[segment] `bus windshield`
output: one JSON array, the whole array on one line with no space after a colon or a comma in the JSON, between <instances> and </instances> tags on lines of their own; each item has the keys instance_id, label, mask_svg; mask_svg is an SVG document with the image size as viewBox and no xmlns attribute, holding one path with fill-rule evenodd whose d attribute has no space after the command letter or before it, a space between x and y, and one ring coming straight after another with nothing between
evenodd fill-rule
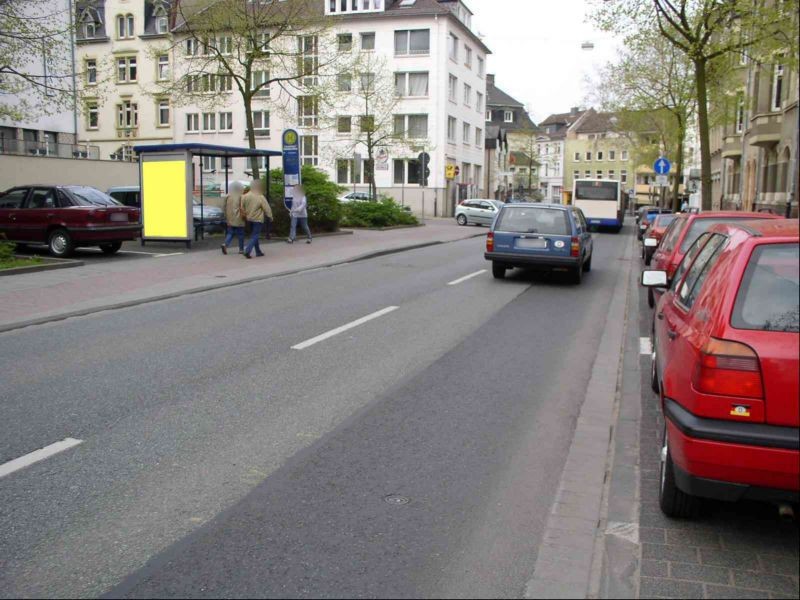
<instances>
[{"instance_id":1,"label":"bus windshield","mask_svg":"<svg viewBox=\"0 0 800 600\"><path fill-rule=\"evenodd\" d=\"M590 200L617 201L618 197L619 183L615 181L609 181L596 180L592 181L577 181L575 185L575 200Z\"/></svg>"}]
</instances>

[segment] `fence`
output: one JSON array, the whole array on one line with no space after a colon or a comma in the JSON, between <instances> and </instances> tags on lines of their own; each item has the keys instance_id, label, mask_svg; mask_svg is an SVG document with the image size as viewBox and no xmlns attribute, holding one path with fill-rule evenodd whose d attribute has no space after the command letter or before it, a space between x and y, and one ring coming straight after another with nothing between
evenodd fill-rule
<instances>
[{"instance_id":1,"label":"fence","mask_svg":"<svg viewBox=\"0 0 800 600\"><path fill-rule=\"evenodd\" d=\"M22 140L0 137L0 154L7 154L23 156L44 156L62 158L87 159L98 160L100 156L100 151L98 146L79 144L65 144L53 142L46 142Z\"/></svg>"}]
</instances>

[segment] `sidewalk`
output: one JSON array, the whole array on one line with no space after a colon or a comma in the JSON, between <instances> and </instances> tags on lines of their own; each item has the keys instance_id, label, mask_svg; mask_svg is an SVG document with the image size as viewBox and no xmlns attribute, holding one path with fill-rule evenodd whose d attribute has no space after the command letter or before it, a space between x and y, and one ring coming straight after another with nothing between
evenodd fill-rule
<instances>
[{"instance_id":1,"label":"sidewalk","mask_svg":"<svg viewBox=\"0 0 800 600\"><path fill-rule=\"evenodd\" d=\"M460 227L451 219L427 219L424 227L379 231L356 230L353 234L317 238L310 246L301 241L292 245L281 243L261 244L267 256L246 261L235 249L227 256L222 255L217 245L213 249L187 252L179 245L154 249L151 244L141 249L152 253L130 260L118 260L122 257L99 257L78 268L18 275L0 280L0 332L29 325L162 299L353 261L378 254L461 240L486 234L486 228Z\"/></svg>"}]
</instances>

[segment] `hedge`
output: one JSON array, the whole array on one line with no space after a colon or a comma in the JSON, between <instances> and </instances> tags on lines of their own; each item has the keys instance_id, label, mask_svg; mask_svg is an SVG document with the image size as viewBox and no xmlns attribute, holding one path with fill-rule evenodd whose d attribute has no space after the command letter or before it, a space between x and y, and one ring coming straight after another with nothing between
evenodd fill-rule
<instances>
[{"instance_id":1,"label":"hedge","mask_svg":"<svg viewBox=\"0 0 800 600\"><path fill-rule=\"evenodd\" d=\"M302 179L306 194L309 226L313 232L328 232L337 231L342 217L342 208L338 198L344 189L330 180L326 173L311 166L306 165L302 166ZM272 169L269 174L270 203L273 213L273 219L272 234L281 237L288 236L290 224L290 215L283 202L284 194L284 175L282 169Z\"/></svg>"}]
</instances>

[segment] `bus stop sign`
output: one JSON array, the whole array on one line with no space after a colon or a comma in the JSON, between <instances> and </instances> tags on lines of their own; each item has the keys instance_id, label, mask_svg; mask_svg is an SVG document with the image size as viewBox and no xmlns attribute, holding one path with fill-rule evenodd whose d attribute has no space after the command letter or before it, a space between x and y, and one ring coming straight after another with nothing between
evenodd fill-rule
<instances>
[{"instance_id":1,"label":"bus stop sign","mask_svg":"<svg viewBox=\"0 0 800 600\"><path fill-rule=\"evenodd\" d=\"M284 175L284 203L288 211L291 209L293 196L293 187L301 183L299 145L299 137L296 131L292 129L288 129L283 132L282 141L282 152Z\"/></svg>"}]
</instances>

